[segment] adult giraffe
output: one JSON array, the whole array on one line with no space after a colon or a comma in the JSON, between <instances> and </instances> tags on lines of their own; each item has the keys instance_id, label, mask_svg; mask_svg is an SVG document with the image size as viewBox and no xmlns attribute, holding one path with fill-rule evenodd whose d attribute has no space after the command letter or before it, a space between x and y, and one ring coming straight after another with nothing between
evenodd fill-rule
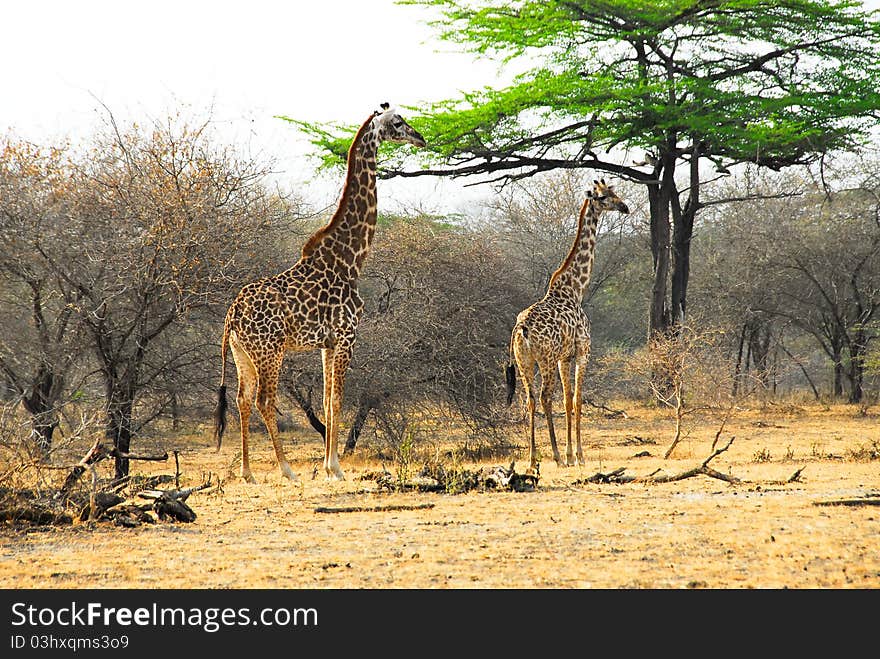
<instances>
[{"instance_id":1,"label":"adult giraffe","mask_svg":"<svg viewBox=\"0 0 880 659\"><path fill-rule=\"evenodd\" d=\"M248 482L255 482L249 465L248 450L248 424L254 399L268 431L283 475L292 480L297 480L286 459L279 439L275 415L278 378L285 352L321 349L323 366L325 439L324 468L328 478L342 480L345 476L339 465L337 443L345 374L350 362L363 302L358 292L358 279L373 238L377 217L377 149L384 140L425 147L425 139L384 102L381 111L374 112L358 130L348 151L347 173L339 204L329 223L314 233L303 246L301 257L291 269L245 285L228 309L221 346L221 379L215 416L215 437L219 451L226 424L226 352L231 348L238 375L238 404L242 444L241 477Z\"/></svg>"},{"instance_id":2,"label":"adult giraffe","mask_svg":"<svg viewBox=\"0 0 880 659\"><path fill-rule=\"evenodd\" d=\"M590 321L582 307L583 295L590 281L594 258L597 227L601 213L607 209L628 213L628 207L603 180L595 181L580 210L576 235L568 255L551 277L545 297L518 314L511 336L508 366L506 370L508 405L512 402L515 392L517 367L526 391L530 428L529 473L537 472L537 461L535 437L535 394L533 390L536 364L541 376L540 397L547 423L554 460L558 466L562 466L552 416L552 400L557 369L562 383L567 431L567 448L565 465L584 464L581 441L582 383L590 353ZM575 422L577 449L575 458L572 448L572 416ZM572 362L574 366L573 388L570 381Z\"/></svg>"}]
</instances>

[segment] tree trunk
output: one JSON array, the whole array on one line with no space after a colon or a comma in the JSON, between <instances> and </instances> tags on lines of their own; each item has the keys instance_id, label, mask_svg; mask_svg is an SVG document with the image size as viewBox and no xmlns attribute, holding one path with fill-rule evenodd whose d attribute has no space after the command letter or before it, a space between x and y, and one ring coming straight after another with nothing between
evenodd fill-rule
<instances>
[{"instance_id":1,"label":"tree trunk","mask_svg":"<svg viewBox=\"0 0 880 659\"><path fill-rule=\"evenodd\" d=\"M132 436L132 418L135 387L130 375L120 380L111 380L105 383L107 392L106 415L106 426L105 435L119 453L126 454L130 452L130 448ZM117 455L115 458L114 473L115 480L119 480L129 475L129 459Z\"/></svg>"},{"instance_id":2,"label":"tree trunk","mask_svg":"<svg viewBox=\"0 0 880 659\"><path fill-rule=\"evenodd\" d=\"M316 432L321 435L322 439L326 437L326 427L317 414L312 404L311 388L304 392L297 387L294 386L289 388L289 393L300 408L305 414L310 424Z\"/></svg>"},{"instance_id":3,"label":"tree trunk","mask_svg":"<svg viewBox=\"0 0 880 659\"><path fill-rule=\"evenodd\" d=\"M835 346L832 353L833 369L833 397L837 399L843 397L843 385L844 367L843 367L841 350L839 347Z\"/></svg>"},{"instance_id":4,"label":"tree trunk","mask_svg":"<svg viewBox=\"0 0 880 659\"><path fill-rule=\"evenodd\" d=\"M58 421L54 414L48 419L42 416L34 417L32 421L32 436L40 452L40 455L43 460L48 460L51 451L53 435L55 430L58 426Z\"/></svg>"},{"instance_id":5,"label":"tree trunk","mask_svg":"<svg viewBox=\"0 0 880 659\"><path fill-rule=\"evenodd\" d=\"M683 209L680 204L679 193L672 179L669 184L669 201L673 220L671 305L672 323L680 325L685 323L687 307L687 290L689 281L690 259L690 249L695 217L700 207L699 193L700 189L699 170L700 151L699 144L694 144L691 150L689 177L688 199Z\"/></svg>"},{"instance_id":6,"label":"tree trunk","mask_svg":"<svg viewBox=\"0 0 880 659\"><path fill-rule=\"evenodd\" d=\"M649 313L649 341L658 336L665 336L670 323L667 302L667 285L670 263L670 231L668 198L664 195L660 186L653 184L647 186L650 206L650 232L653 263L653 276L651 302Z\"/></svg>"},{"instance_id":7,"label":"tree trunk","mask_svg":"<svg viewBox=\"0 0 880 659\"><path fill-rule=\"evenodd\" d=\"M32 435L43 458L47 460L51 450L53 434L59 423L58 416L58 406L64 380L63 376L55 373L46 363L40 365L30 390L22 399L23 406L31 416Z\"/></svg>"},{"instance_id":8,"label":"tree trunk","mask_svg":"<svg viewBox=\"0 0 880 659\"><path fill-rule=\"evenodd\" d=\"M756 371L758 377L765 389L770 389L770 365L769 361L771 340L771 329L768 321L760 318L754 318L750 323L750 329L748 338L749 348Z\"/></svg>"},{"instance_id":9,"label":"tree trunk","mask_svg":"<svg viewBox=\"0 0 880 659\"><path fill-rule=\"evenodd\" d=\"M650 209L650 229L652 254L654 269L649 324L648 348L653 351L652 343L656 341L667 341L673 339L677 317L669 305L668 292L671 263L671 230L670 217L672 196L676 194L674 178L675 156L662 157L662 176L659 186L655 184L648 185ZM657 404L661 405L673 395L675 374L662 366L662 360L658 360L661 366L652 373L652 385L656 393Z\"/></svg>"},{"instance_id":10,"label":"tree trunk","mask_svg":"<svg viewBox=\"0 0 880 659\"><path fill-rule=\"evenodd\" d=\"M864 394L863 386L864 374L864 355L867 350L867 337L864 328L857 328L854 333L853 339L849 346L849 353L850 357L847 375L850 384L849 403L857 404L862 401Z\"/></svg>"},{"instance_id":11,"label":"tree trunk","mask_svg":"<svg viewBox=\"0 0 880 659\"><path fill-rule=\"evenodd\" d=\"M359 398L357 410L345 445L345 452L348 453L354 450L360 434L365 424L370 412L374 409L376 402L374 398L368 396Z\"/></svg>"},{"instance_id":12,"label":"tree trunk","mask_svg":"<svg viewBox=\"0 0 880 659\"><path fill-rule=\"evenodd\" d=\"M733 380L732 396L735 398L737 396L742 375L742 368L743 352L747 329L747 323L744 323L742 327L739 340Z\"/></svg>"},{"instance_id":13,"label":"tree trunk","mask_svg":"<svg viewBox=\"0 0 880 659\"><path fill-rule=\"evenodd\" d=\"M849 369L848 377L850 384L849 403L857 404L862 401L864 394L863 383L864 370L860 359L851 363Z\"/></svg>"}]
</instances>

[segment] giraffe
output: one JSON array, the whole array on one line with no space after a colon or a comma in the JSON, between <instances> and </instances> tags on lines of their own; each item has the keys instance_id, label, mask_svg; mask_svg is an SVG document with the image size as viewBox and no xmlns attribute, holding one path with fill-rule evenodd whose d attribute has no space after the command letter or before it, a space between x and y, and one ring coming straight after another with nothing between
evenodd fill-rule
<instances>
[{"instance_id":1,"label":"giraffe","mask_svg":"<svg viewBox=\"0 0 880 659\"><path fill-rule=\"evenodd\" d=\"M607 210L615 210L625 214L629 212L628 207L603 180L595 180L580 210L576 235L567 257L553 274L544 297L518 314L511 336L508 365L506 370L508 405L512 402L515 392L517 367L525 389L529 419L529 473L538 473L535 437L535 393L533 389L536 364L541 376L540 398L546 419L555 464L562 466L552 418L552 400L557 369L562 384L567 434L566 466L584 463L581 441L581 388L591 348L590 321L582 307L582 299L590 280L593 265L597 227L600 215ZM577 448L575 457L572 448L572 423L574 419Z\"/></svg>"},{"instance_id":2,"label":"giraffe","mask_svg":"<svg viewBox=\"0 0 880 659\"><path fill-rule=\"evenodd\" d=\"M337 443L345 374L351 360L358 323L364 304L358 292L358 279L373 238L377 219L377 149L384 140L425 147L425 139L385 102L380 109L369 116L357 132L348 151L347 174L338 206L329 222L310 236L303 247L300 259L288 270L244 285L226 313L221 346L221 377L215 416L215 438L218 452L226 424L226 354L230 347L237 371L238 381L237 403L239 412L241 439L241 476L246 482L255 483L249 464L248 447L248 425L254 399L270 436L282 475L291 480L298 480L287 462L279 438L275 414L279 373L286 351L321 350L324 383L323 408L325 425L324 468L328 479L343 480L344 474L339 464Z\"/></svg>"}]
</instances>

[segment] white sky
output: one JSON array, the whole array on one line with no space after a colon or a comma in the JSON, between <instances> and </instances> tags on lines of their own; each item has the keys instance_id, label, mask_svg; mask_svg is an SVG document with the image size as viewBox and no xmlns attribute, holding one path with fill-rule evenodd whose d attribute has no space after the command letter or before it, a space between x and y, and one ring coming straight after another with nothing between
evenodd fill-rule
<instances>
[{"instance_id":1,"label":"white sky","mask_svg":"<svg viewBox=\"0 0 880 659\"><path fill-rule=\"evenodd\" d=\"M43 144L67 136L78 138L89 134L100 125L104 103L120 123L161 118L183 105L198 119L211 113L224 139L240 145L244 150L274 158L284 180L305 182L313 176L315 163L303 156L311 147L293 126L273 116L286 115L311 121L358 124L383 101L402 106L443 99L498 82L497 64L450 51L450 47L432 40L434 33L424 22L430 16L422 7L396 6L392 0L212 0L150 0L16 0L3 4L0 37L0 131ZM428 211L464 211L470 200L492 193L487 187L467 188L432 178L379 181L379 207L418 206ZM297 191L316 207L335 203L343 179L340 171L337 182L304 183Z\"/></svg>"},{"instance_id":2,"label":"white sky","mask_svg":"<svg viewBox=\"0 0 880 659\"><path fill-rule=\"evenodd\" d=\"M422 7L396 6L392 0L158 0L13 0L3 3L0 24L0 131L43 144L67 136L79 139L99 127L104 103L120 123L161 118L183 105L197 118L207 117L209 109L224 138L245 150L275 159L281 178L316 208L335 204L342 181L341 171L335 180L307 183L314 173L314 162L304 157L311 147L292 125L272 117L281 114L312 121L359 124L380 102L409 106L458 96L459 92L496 84L502 79L496 63L451 51L451 46L433 41L434 33L424 22L430 15ZM494 194L487 186L465 188L459 183L432 178L379 181L379 208L419 207L431 212L466 212L477 199ZM865 6L876 9L880 0L866 0Z\"/></svg>"}]
</instances>

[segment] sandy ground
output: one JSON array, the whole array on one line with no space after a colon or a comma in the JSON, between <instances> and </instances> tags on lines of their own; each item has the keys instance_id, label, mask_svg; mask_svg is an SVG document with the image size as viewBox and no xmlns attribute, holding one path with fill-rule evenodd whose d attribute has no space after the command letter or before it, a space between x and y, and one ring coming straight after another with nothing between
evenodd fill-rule
<instances>
[{"instance_id":1,"label":"sandy ground","mask_svg":"<svg viewBox=\"0 0 880 659\"><path fill-rule=\"evenodd\" d=\"M729 449L712 460L710 467L743 480L736 485L703 475L667 483L581 484L582 478L624 467L626 475L680 474L707 459L717 425L696 426L670 459L662 458L671 437L671 425L654 411L633 409L627 419L588 418L587 467L559 467L544 459L536 492L386 493L359 476L381 467L366 448L342 460L348 480L333 483L311 475L323 452L319 442L303 431L284 435L293 468L303 478L299 485L281 479L266 435L255 434L250 455L258 484L249 485L236 478L236 429L219 454L212 451L207 433L155 440L155 447L181 450L182 485L197 484L209 470L222 477L221 489L192 495L188 502L199 516L193 524L161 522L129 530L104 523L56 527L0 526L0 588L87 588L482 589L515 588L585 589L778 588L813 589L871 589L880 587L880 506L819 505L832 501L880 497L880 427L877 416L851 407L788 407L740 412L728 425L718 445L736 437ZM516 463L522 472L527 456L521 427L512 427L510 438L520 449L464 468ZM432 503L430 508L334 513L315 512L318 507L415 506ZM133 471L152 474L175 472L172 463L137 463ZM542 450L549 455L545 431L541 427ZM802 467L799 480L785 482Z\"/></svg>"}]
</instances>

